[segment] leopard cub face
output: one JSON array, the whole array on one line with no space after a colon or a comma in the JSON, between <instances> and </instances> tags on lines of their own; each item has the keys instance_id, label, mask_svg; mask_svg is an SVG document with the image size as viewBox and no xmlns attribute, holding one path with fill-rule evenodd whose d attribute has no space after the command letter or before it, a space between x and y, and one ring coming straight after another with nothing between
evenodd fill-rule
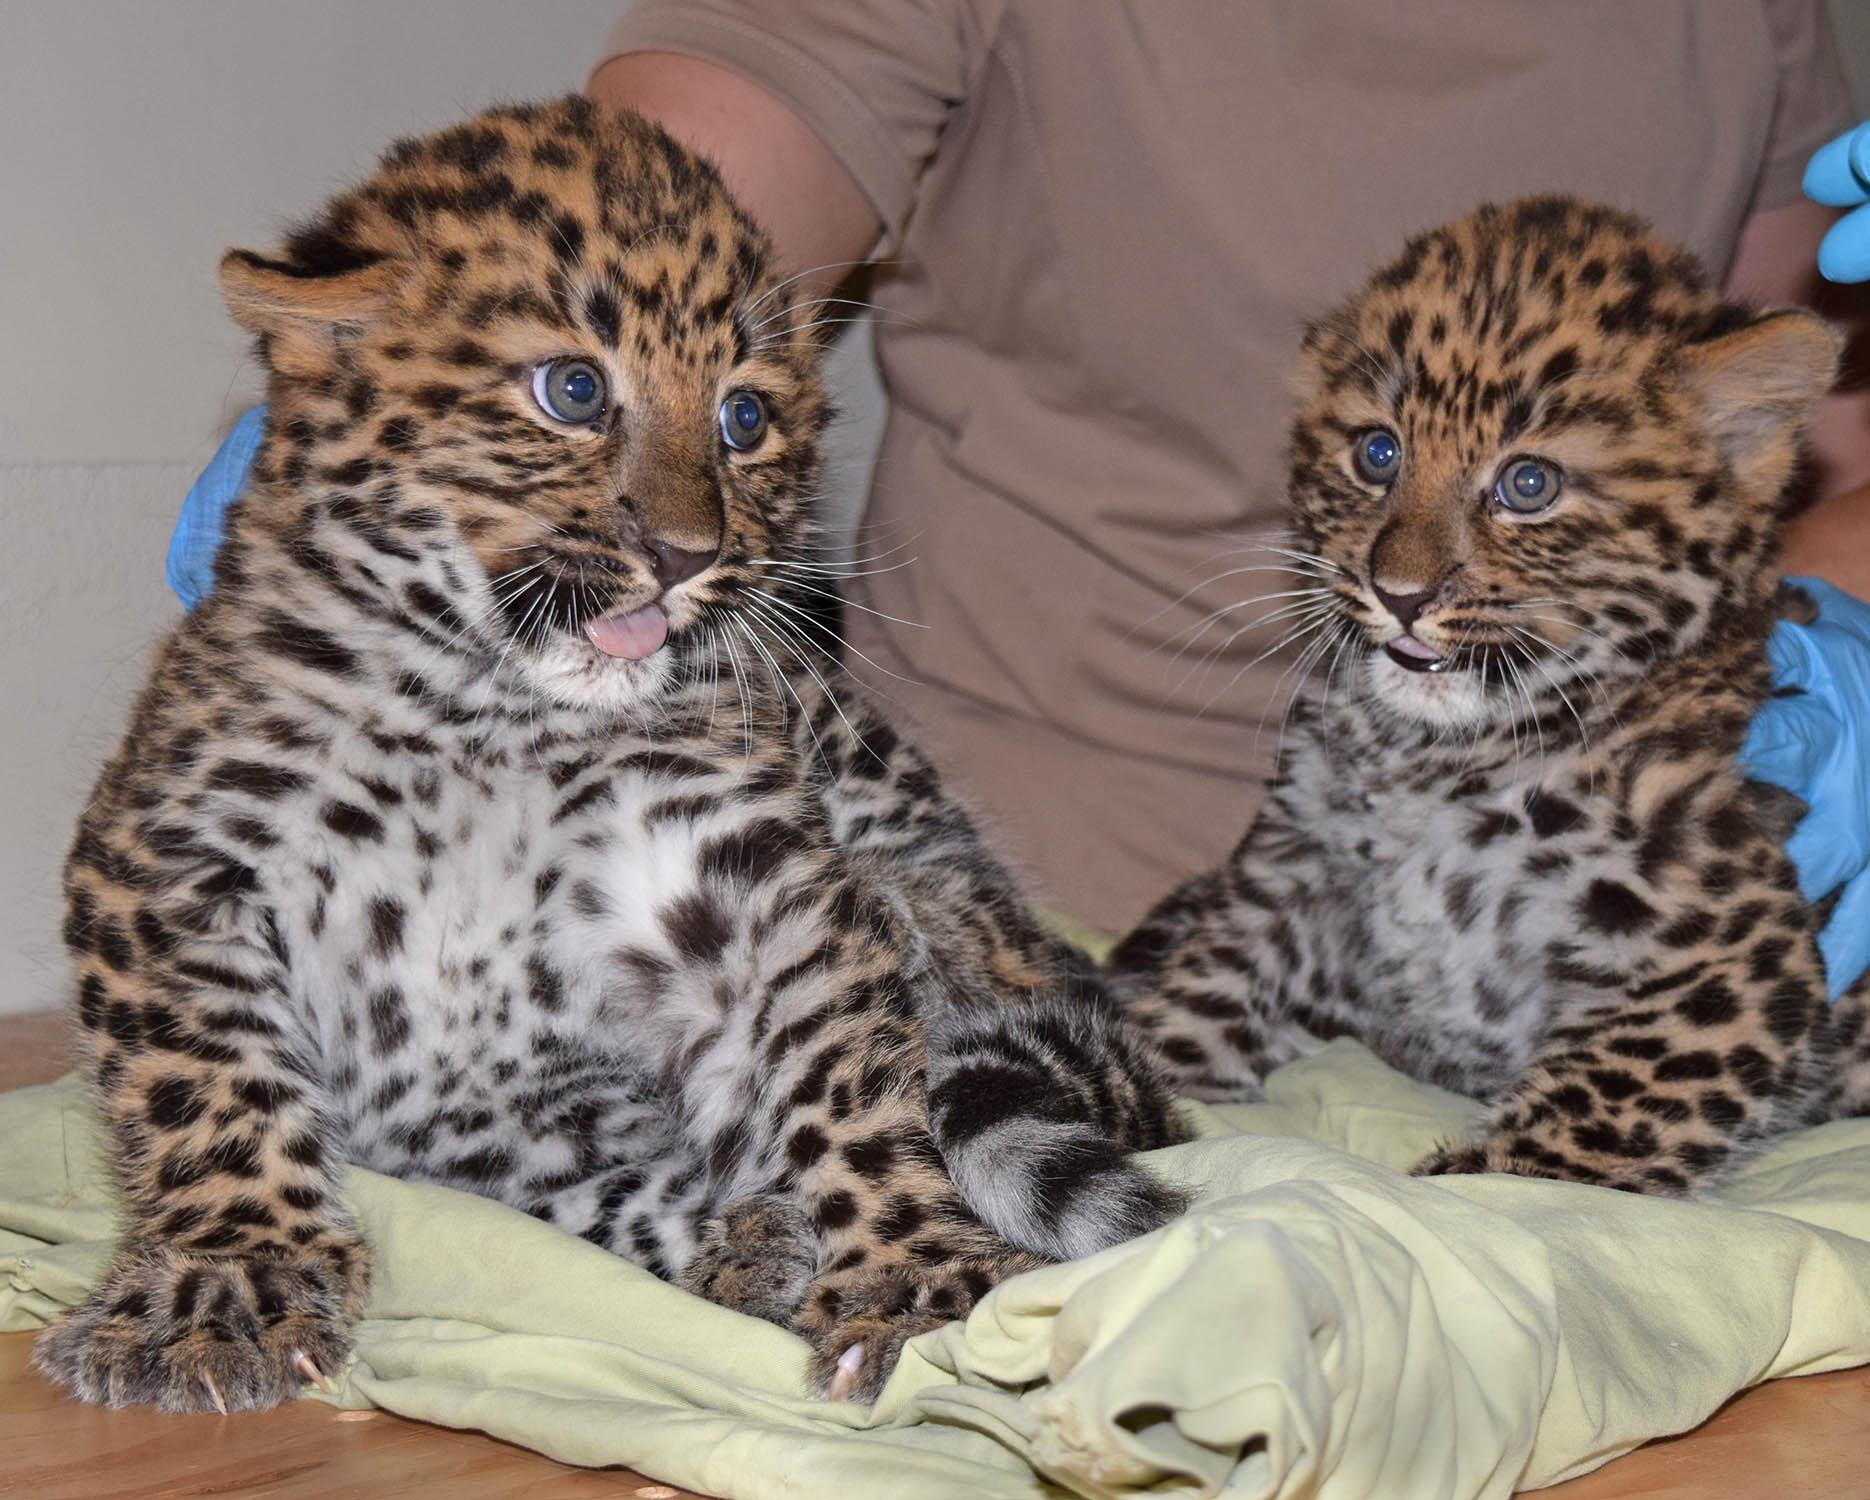
<instances>
[{"instance_id":1,"label":"leopard cub face","mask_svg":"<svg viewBox=\"0 0 1870 1500\"><path fill-rule=\"evenodd\" d=\"M1693 260L1626 215L1561 198L1537 198L1479 212L1415 240L1359 294L1311 328L1303 346L1301 406L1289 449L1296 544L1320 560L1322 601L1370 700L1402 721L1474 731L1510 723L1549 687L1577 705L1694 648L1721 606L1750 604L1769 590L1773 529L1806 409L1832 380L1838 341L1819 319L1797 312L1754 314L1724 302Z\"/></svg>"},{"instance_id":2,"label":"leopard cub face","mask_svg":"<svg viewBox=\"0 0 1870 1500\"><path fill-rule=\"evenodd\" d=\"M603 113L579 99L492 111L449 131L393 147L372 179L340 197L274 254L230 251L221 271L234 315L259 336L269 371L270 437L255 474L262 501L245 507L222 578L235 586L266 567L269 545L238 546L242 526L269 529L299 557L314 549L358 596L428 621L441 648L478 655L551 704L607 711L645 707L684 682L759 596L763 564L796 549L809 532L825 407L808 315L769 268L769 245L729 200L713 171L640 120ZM313 491L315 507L289 501Z\"/></svg>"}]
</instances>

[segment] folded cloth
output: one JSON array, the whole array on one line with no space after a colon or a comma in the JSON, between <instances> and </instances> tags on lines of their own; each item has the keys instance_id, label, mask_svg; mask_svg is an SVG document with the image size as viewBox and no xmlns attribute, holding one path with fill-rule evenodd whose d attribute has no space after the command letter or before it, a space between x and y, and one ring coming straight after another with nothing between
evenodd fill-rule
<instances>
[{"instance_id":1,"label":"folded cloth","mask_svg":"<svg viewBox=\"0 0 1870 1500\"><path fill-rule=\"evenodd\" d=\"M1086 1260L1030 1273L996 1288L968 1319L914 1340L873 1411L804 1399L806 1350L790 1333L689 1297L585 1242L484 1199L353 1170L346 1188L375 1254L374 1290L337 1401L491 1433L577 1465L621 1464L672 1483L746 1500L812 1495L941 1500L969 1496L1495 1497L1580 1474L1649 1438L1694 1427L1735 1391L1762 1380L1870 1362L1870 1121L1835 1122L1791 1138L1739 1169L1717 1197L1682 1203L1502 1176L1411 1179L1400 1170L1435 1143L1477 1124L1476 1105L1396 1075L1357 1045L1339 1041L1271 1076L1260 1105L1188 1109L1198 1138L1148 1160L1199 1193L1194 1209L1167 1229ZM84 1090L70 1079L0 1097L0 1330L36 1328L82 1296L108 1258L112 1197Z\"/></svg>"}]
</instances>

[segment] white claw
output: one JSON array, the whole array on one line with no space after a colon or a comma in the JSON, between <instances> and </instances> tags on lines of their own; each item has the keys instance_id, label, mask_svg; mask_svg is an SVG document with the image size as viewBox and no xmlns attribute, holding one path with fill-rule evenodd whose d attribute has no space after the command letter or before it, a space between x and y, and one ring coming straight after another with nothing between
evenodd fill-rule
<instances>
[{"instance_id":1,"label":"white claw","mask_svg":"<svg viewBox=\"0 0 1870 1500\"><path fill-rule=\"evenodd\" d=\"M304 1351L295 1349L292 1353L291 1364L304 1379L328 1394L335 1392L335 1384Z\"/></svg>"},{"instance_id":2,"label":"white claw","mask_svg":"<svg viewBox=\"0 0 1870 1500\"><path fill-rule=\"evenodd\" d=\"M204 1372L198 1377L205 1389L214 1407L224 1417L228 1415L228 1411L223 1399L210 1375Z\"/></svg>"},{"instance_id":3,"label":"white claw","mask_svg":"<svg viewBox=\"0 0 1870 1500\"><path fill-rule=\"evenodd\" d=\"M865 1346L861 1343L850 1346L840 1357L827 1394L830 1400L839 1401L849 1399L865 1360Z\"/></svg>"}]
</instances>

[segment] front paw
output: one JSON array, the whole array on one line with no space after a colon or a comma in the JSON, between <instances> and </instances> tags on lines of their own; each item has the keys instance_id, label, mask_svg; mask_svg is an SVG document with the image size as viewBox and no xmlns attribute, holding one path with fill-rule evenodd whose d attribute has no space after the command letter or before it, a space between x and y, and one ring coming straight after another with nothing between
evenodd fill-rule
<instances>
[{"instance_id":1,"label":"front paw","mask_svg":"<svg viewBox=\"0 0 1870 1500\"><path fill-rule=\"evenodd\" d=\"M809 1219L795 1201L777 1193L738 1198L706 1226L695 1254L679 1276L680 1286L716 1304L790 1328L817 1268L817 1237Z\"/></svg>"},{"instance_id":2,"label":"front paw","mask_svg":"<svg viewBox=\"0 0 1870 1500\"><path fill-rule=\"evenodd\" d=\"M145 1248L124 1254L89 1298L38 1337L32 1357L39 1370L86 1402L113 1407L147 1404L172 1413L263 1409L298 1395L306 1381L325 1383L347 1355L362 1288L362 1251L356 1247L333 1257L286 1252L231 1259Z\"/></svg>"},{"instance_id":3,"label":"front paw","mask_svg":"<svg viewBox=\"0 0 1870 1500\"><path fill-rule=\"evenodd\" d=\"M1014 1274L1046 1264L1042 1257L1011 1251L934 1266L893 1265L831 1273L817 1279L805 1301L794 1329L813 1347L812 1388L823 1399L874 1403L898 1362L903 1346L912 1338L965 1315L992 1286Z\"/></svg>"},{"instance_id":4,"label":"front paw","mask_svg":"<svg viewBox=\"0 0 1870 1500\"><path fill-rule=\"evenodd\" d=\"M1467 1175L1495 1170L1511 1170L1489 1166L1486 1150L1480 1145L1461 1146L1447 1145L1432 1152L1416 1163L1410 1170L1411 1176Z\"/></svg>"},{"instance_id":5,"label":"front paw","mask_svg":"<svg viewBox=\"0 0 1870 1500\"><path fill-rule=\"evenodd\" d=\"M908 1340L966 1312L972 1299L951 1291L941 1297L909 1274L895 1270L858 1276L827 1278L811 1292L797 1329L812 1346L811 1384L813 1393L823 1399L871 1404L877 1399Z\"/></svg>"},{"instance_id":6,"label":"front paw","mask_svg":"<svg viewBox=\"0 0 1870 1500\"><path fill-rule=\"evenodd\" d=\"M1601 1160L1586 1160L1582 1155L1567 1153L1561 1146L1542 1143L1531 1136L1491 1136L1471 1145L1446 1145L1427 1155L1411 1168L1411 1176L1427 1176L1499 1173L1611 1188L1616 1190L1662 1196L1679 1195L1685 1188L1685 1180L1674 1170L1643 1166L1639 1161L1610 1168Z\"/></svg>"}]
</instances>

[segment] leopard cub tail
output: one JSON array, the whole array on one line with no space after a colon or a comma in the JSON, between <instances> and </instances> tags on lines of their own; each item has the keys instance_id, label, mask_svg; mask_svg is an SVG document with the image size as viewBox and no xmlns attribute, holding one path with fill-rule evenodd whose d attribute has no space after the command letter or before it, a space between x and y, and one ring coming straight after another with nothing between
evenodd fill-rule
<instances>
[{"instance_id":1,"label":"leopard cub tail","mask_svg":"<svg viewBox=\"0 0 1870 1500\"><path fill-rule=\"evenodd\" d=\"M1121 1029L1114 1005L1095 994L1027 999L944 1018L929 1038L928 1104L932 1134L949 1175L966 1205L1010 1244L1057 1261L1079 1258L1156 1229L1185 1208L1189 1197L1130 1160L1129 1153L1172 1144L1184 1138L1165 1074L1143 1043Z\"/></svg>"}]
</instances>

